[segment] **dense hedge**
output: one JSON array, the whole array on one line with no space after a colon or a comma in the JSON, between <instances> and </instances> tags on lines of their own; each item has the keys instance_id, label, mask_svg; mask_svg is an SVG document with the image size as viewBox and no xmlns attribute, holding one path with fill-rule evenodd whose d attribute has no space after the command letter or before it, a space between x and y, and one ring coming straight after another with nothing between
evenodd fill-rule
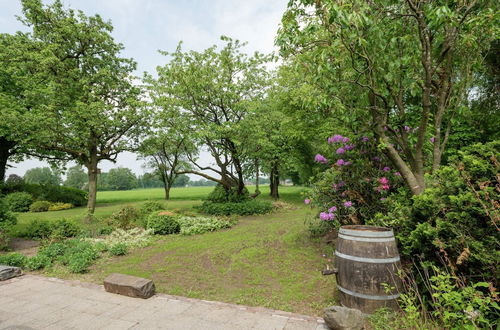
<instances>
[{"instance_id":1,"label":"dense hedge","mask_svg":"<svg viewBox=\"0 0 500 330\"><path fill-rule=\"evenodd\" d=\"M0 186L0 193L5 195L16 192L26 192L32 195L37 200L43 200L55 203L56 202L69 203L75 206L82 206L87 204L87 192L82 190L70 187L60 186L29 184L5 184Z\"/></svg>"},{"instance_id":2,"label":"dense hedge","mask_svg":"<svg viewBox=\"0 0 500 330\"><path fill-rule=\"evenodd\" d=\"M218 203L206 201L200 206L201 211L207 214L214 215L242 215L265 214L271 212L273 208L272 203L268 201L249 200L244 202L234 203L235 202Z\"/></svg>"}]
</instances>

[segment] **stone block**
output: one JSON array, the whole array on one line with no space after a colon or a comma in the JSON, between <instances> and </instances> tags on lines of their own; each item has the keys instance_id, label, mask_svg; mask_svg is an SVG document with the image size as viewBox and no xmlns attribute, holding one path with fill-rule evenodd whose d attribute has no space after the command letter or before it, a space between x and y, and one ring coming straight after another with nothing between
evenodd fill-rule
<instances>
[{"instance_id":1,"label":"stone block","mask_svg":"<svg viewBox=\"0 0 500 330\"><path fill-rule=\"evenodd\" d=\"M107 292L119 294L131 297L134 297L146 299L154 295L155 293L155 288L154 284L152 280L146 279L128 275L114 273L105 278L104 283L104 287Z\"/></svg>"},{"instance_id":2,"label":"stone block","mask_svg":"<svg viewBox=\"0 0 500 330\"><path fill-rule=\"evenodd\" d=\"M8 280L8 279L22 275L22 271L21 268L17 267L8 266L2 265L0 265L0 281Z\"/></svg>"}]
</instances>

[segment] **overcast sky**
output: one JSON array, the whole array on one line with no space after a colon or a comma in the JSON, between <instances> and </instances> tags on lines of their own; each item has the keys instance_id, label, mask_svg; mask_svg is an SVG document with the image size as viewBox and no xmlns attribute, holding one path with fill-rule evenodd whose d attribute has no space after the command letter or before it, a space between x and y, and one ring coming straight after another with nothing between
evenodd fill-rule
<instances>
[{"instance_id":1,"label":"overcast sky","mask_svg":"<svg viewBox=\"0 0 500 330\"><path fill-rule=\"evenodd\" d=\"M247 51L252 52L256 50L266 53L275 51L274 40L281 17L286 7L287 0L128 0L63 0L64 6L82 10L88 15L98 14L105 19L110 19L114 27L113 35L115 39L126 47L122 55L134 58L138 63L137 75L142 76L143 71L154 72L157 65L164 65L167 59L156 51L160 50L174 51L179 41L183 41L183 49L202 50L214 44L220 44L219 36L224 35L248 42ZM15 16L21 14L20 2L16 0L0 0L0 33L10 33L25 29ZM135 154L125 153L119 156L117 164L103 162L100 166L104 172L115 166L130 167L136 174L144 173L142 162L137 160ZM47 165L37 160L28 160L14 165L7 171L7 175L14 173L22 176L28 168ZM203 154L204 162L210 162L207 155ZM44 0L44 4L51 1Z\"/></svg>"}]
</instances>

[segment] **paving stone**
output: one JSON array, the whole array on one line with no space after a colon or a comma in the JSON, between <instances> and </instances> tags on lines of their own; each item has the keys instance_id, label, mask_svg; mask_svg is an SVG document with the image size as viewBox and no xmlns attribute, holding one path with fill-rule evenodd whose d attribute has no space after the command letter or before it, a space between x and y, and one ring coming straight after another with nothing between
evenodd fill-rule
<instances>
[{"instance_id":1,"label":"paving stone","mask_svg":"<svg viewBox=\"0 0 500 330\"><path fill-rule=\"evenodd\" d=\"M149 298L155 294L155 288L154 284L152 280L142 278L128 275L114 273L105 278L104 283L104 289L108 292L119 294L131 297L143 298L145 299Z\"/></svg>"},{"instance_id":2,"label":"paving stone","mask_svg":"<svg viewBox=\"0 0 500 330\"><path fill-rule=\"evenodd\" d=\"M328 329L323 324L319 324L316 319L295 314L217 302L210 302L187 298L159 294L147 300L115 295L106 292L100 287L87 287L73 282L47 278L31 275L26 275L19 278L8 280L0 286L0 329L8 327L18 327L18 329L112 329L164 329L243 330L248 329L323 330ZM17 307L13 310L2 310L2 302ZM17 299L16 294L23 293L23 299ZM32 296L25 293L32 288Z\"/></svg>"}]
</instances>

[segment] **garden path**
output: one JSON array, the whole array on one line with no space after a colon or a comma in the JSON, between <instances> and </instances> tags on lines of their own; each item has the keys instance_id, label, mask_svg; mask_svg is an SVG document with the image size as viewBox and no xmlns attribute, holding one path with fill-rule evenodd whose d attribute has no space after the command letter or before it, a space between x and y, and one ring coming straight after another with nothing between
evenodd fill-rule
<instances>
[{"instance_id":1,"label":"garden path","mask_svg":"<svg viewBox=\"0 0 500 330\"><path fill-rule=\"evenodd\" d=\"M162 294L158 294L147 300L122 296L105 292L101 285L30 275L25 275L20 277L0 282L0 329L208 329L224 330L229 329L277 329L290 330L295 329L326 330L323 320L319 318L267 309L187 298Z\"/></svg>"}]
</instances>

